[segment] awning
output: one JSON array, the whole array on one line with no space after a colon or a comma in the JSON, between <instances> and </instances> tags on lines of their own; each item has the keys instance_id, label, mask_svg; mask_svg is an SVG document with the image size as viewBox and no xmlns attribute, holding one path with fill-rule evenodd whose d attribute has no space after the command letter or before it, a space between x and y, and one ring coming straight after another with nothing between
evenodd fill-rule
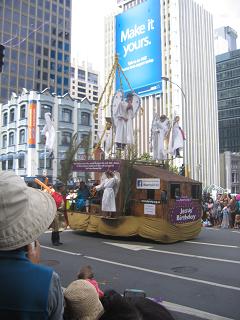
<instances>
[{"instance_id":1,"label":"awning","mask_svg":"<svg viewBox=\"0 0 240 320\"><path fill-rule=\"evenodd\" d=\"M15 159L24 159L25 157L25 152L19 152L15 155Z\"/></svg>"},{"instance_id":2,"label":"awning","mask_svg":"<svg viewBox=\"0 0 240 320\"><path fill-rule=\"evenodd\" d=\"M8 154L7 156L7 160L13 160L13 154Z\"/></svg>"}]
</instances>

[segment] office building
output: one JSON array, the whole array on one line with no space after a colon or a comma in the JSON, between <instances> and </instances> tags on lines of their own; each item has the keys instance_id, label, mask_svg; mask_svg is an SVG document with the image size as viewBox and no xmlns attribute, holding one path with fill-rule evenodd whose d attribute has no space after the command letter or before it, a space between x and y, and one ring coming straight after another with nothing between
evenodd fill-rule
<instances>
[{"instance_id":1,"label":"office building","mask_svg":"<svg viewBox=\"0 0 240 320\"><path fill-rule=\"evenodd\" d=\"M221 186L226 189L229 193L238 194L240 194L240 153L233 153L229 151L226 151L220 154L220 172Z\"/></svg>"},{"instance_id":2,"label":"office building","mask_svg":"<svg viewBox=\"0 0 240 320\"><path fill-rule=\"evenodd\" d=\"M49 88L51 92L55 92L59 95L65 94L69 89L70 72L71 10L71 0L40 0L36 1L24 0L6 0L0 2L0 43L5 45L5 54L3 71L0 77L0 98L2 102L6 102L10 97L12 92L19 94L23 88L32 89L39 91Z\"/></svg>"},{"instance_id":3,"label":"office building","mask_svg":"<svg viewBox=\"0 0 240 320\"><path fill-rule=\"evenodd\" d=\"M93 106L86 98L81 101L73 100L68 93L63 96L59 96L50 93L48 88L41 92L33 91L28 92L25 88L19 96L13 93L9 101L1 106L1 118L2 120L0 132L0 161L2 170L12 170L22 177L39 176L46 174L55 181L60 172L60 161L65 159L68 148L73 134L77 132L79 141L85 141L90 136L88 153L91 154L93 145L91 132L93 124L92 113L93 115ZM47 112L51 112L56 135L53 152L54 158L45 152L45 136L41 134L45 122L44 115ZM85 142L76 155L76 159L87 159L86 149L87 150Z\"/></svg>"},{"instance_id":4,"label":"office building","mask_svg":"<svg viewBox=\"0 0 240 320\"><path fill-rule=\"evenodd\" d=\"M175 115L179 115L181 119L181 124L186 134L187 139L184 144L183 159L187 174L192 178L203 182L204 186L214 184L219 185L220 181L219 152L217 107L216 79L213 24L212 15L201 6L190 0L167 0L160 1L159 20L154 22L160 24L161 31L151 43L145 37L141 43L146 46L157 42L161 43L161 52L159 52L161 64L158 68L159 72L158 78L159 82L150 89L159 88L159 92L142 95L142 102L143 112L136 117L135 128L137 135L137 145L140 154L150 153L150 132L154 112L167 115L172 121ZM154 29L150 19L148 26L144 20L146 16L143 12L142 21L139 15L133 16L134 10L140 10L140 6L144 6L147 1L151 7L152 0L139 1L134 0L130 1L118 1L119 9L122 15L128 12L132 19L126 22L126 29L121 35L122 42L127 41L127 37L134 38L137 31L150 37ZM107 75L114 61L115 48L120 45L116 42L115 33L116 26L114 17L107 17L105 21L105 67ZM128 42L130 51L136 49L136 45ZM130 75L135 82L134 75L136 71L136 67ZM157 4L156 0L152 6L152 15ZM180 166L182 161L176 160L175 165ZM161 82L161 77L166 78ZM146 86L152 85L145 82ZM133 59L131 63L135 63Z\"/></svg>"},{"instance_id":5,"label":"office building","mask_svg":"<svg viewBox=\"0 0 240 320\"><path fill-rule=\"evenodd\" d=\"M71 64L70 77L70 94L72 98L81 100L86 97L91 103L95 105L98 103L100 90L99 72L93 69L91 64L87 62L83 62L80 64L77 59L73 59ZM101 129L102 117L102 113L100 108L99 111L95 118L94 123L94 131L93 133L95 142L98 142L99 139L98 134Z\"/></svg>"},{"instance_id":6,"label":"office building","mask_svg":"<svg viewBox=\"0 0 240 320\"><path fill-rule=\"evenodd\" d=\"M232 28L228 26L224 26L226 27L221 27L217 29L216 28L214 32L215 48L215 54L217 55L225 52L237 50L237 38L238 36L236 31Z\"/></svg>"},{"instance_id":7,"label":"office building","mask_svg":"<svg viewBox=\"0 0 240 320\"><path fill-rule=\"evenodd\" d=\"M239 138L240 134L240 50L237 50L229 52L216 56L217 83L218 105L219 131L219 145L220 153L227 151L236 152L240 152L240 142Z\"/></svg>"}]
</instances>

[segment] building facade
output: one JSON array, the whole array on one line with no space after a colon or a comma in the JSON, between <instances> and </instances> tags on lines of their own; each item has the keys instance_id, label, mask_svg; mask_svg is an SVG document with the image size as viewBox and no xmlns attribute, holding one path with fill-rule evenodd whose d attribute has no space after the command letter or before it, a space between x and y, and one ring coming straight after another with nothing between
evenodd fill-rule
<instances>
[{"instance_id":1,"label":"building facade","mask_svg":"<svg viewBox=\"0 0 240 320\"><path fill-rule=\"evenodd\" d=\"M216 57L217 83L218 105L219 131L219 143L220 153L227 151L236 152L240 152L240 143L239 139L240 133L240 50L236 50L229 52L225 53Z\"/></svg>"},{"instance_id":2,"label":"building facade","mask_svg":"<svg viewBox=\"0 0 240 320\"><path fill-rule=\"evenodd\" d=\"M100 88L99 71L93 70L92 65L86 62L78 63L77 59L73 59L71 64L70 77L70 94L73 99L80 99L86 98L95 105L98 103L99 99ZM99 131L101 131L102 117L102 113L100 108L99 111L94 120L94 141L97 142L99 137L98 136Z\"/></svg>"},{"instance_id":3,"label":"building facade","mask_svg":"<svg viewBox=\"0 0 240 320\"><path fill-rule=\"evenodd\" d=\"M219 149L218 130L217 107L216 78L214 47L213 20L211 15L201 6L190 0L166 0L161 2L161 36L159 40L162 44L162 75L159 69L159 81L163 75L168 81L162 80L162 93L142 97L143 112L136 117L135 128L137 135L137 145L140 154L150 153L150 132L154 112L167 115L172 121L175 114L181 117L181 124L186 134L187 139L184 144L183 159L188 176L202 182L204 186L214 184L219 185L220 181ZM114 61L115 49L115 17L107 17L105 21L105 70L107 76ZM119 12L131 9L145 1L137 0L119 1ZM181 166L179 159L175 165Z\"/></svg>"},{"instance_id":4,"label":"building facade","mask_svg":"<svg viewBox=\"0 0 240 320\"><path fill-rule=\"evenodd\" d=\"M69 89L70 72L71 28L71 0L40 0L36 1L24 0L15 1L11 0L4 0L0 2L0 43L5 46L5 54L3 71L0 78L0 98L2 102L6 102L9 98L12 92L20 93L22 88L33 89L39 91L49 88L51 92L55 92L59 95L65 94Z\"/></svg>"},{"instance_id":5,"label":"building facade","mask_svg":"<svg viewBox=\"0 0 240 320\"><path fill-rule=\"evenodd\" d=\"M2 121L0 133L1 144L0 153L0 161L2 170L10 170L23 177L37 176L41 176L47 172L47 175L55 181L60 172L60 161L65 159L66 152L68 149L73 134L77 132L79 141L84 141L87 136L90 140L89 145L89 153L92 148L92 132L93 121L92 117L93 111L93 104L85 98L80 102L71 98L68 93L63 96L59 96L50 93L48 89L46 89L40 93L36 91L29 91L24 90L19 96L13 93L8 103L1 106L1 115ZM56 133L55 142L53 152L54 157L50 157L49 153L45 153L45 137L41 133L45 123L44 114L49 111L52 115L52 119ZM84 146L79 149L75 159L84 159L86 156L86 149Z\"/></svg>"},{"instance_id":6,"label":"building facade","mask_svg":"<svg viewBox=\"0 0 240 320\"><path fill-rule=\"evenodd\" d=\"M220 173L221 171L221 186L226 189L231 193L236 194L240 194L240 153L233 153L229 151L224 151L226 152L221 153L220 158L221 167Z\"/></svg>"}]
</instances>

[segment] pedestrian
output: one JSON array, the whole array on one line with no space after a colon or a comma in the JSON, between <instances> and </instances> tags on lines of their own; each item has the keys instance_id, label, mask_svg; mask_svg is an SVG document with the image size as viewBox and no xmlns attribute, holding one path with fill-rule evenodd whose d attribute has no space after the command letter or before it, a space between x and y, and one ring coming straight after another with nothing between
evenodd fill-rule
<instances>
[{"instance_id":1,"label":"pedestrian","mask_svg":"<svg viewBox=\"0 0 240 320\"><path fill-rule=\"evenodd\" d=\"M229 223L230 218L229 220L229 215L228 202L226 201L224 201L222 212L222 217L223 215L221 226L221 228L229 228L230 224Z\"/></svg>"},{"instance_id":2,"label":"pedestrian","mask_svg":"<svg viewBox=\"0 0 240 320\"><path fill-rule=\"evenodd\" d=\"M55 190L52 194L53 199L54 199L56 204L57 210L55 217L50 227L52 228L52 232L51 239L52 243L54 246L58 246L63 244L60 240L60 231L59 233L60 227L60 218L63 214L64 215L66 220L66 204L64 200L63 191L64 193L65 188L64 184L60 181L56 181L54 188Z\"/></svg>"},{"instance_id":3,"label":"pedestrian","mask_svg":"<svg viewBox=\"0 0 240 320\"><path fill-rule=\"evenodd\" d=\"M2 172L0 175L0 285L0 319L19 319L38 320L42 319L59 320L63 319L63 295L60 282L59 277L51 268L38 264L40 260L40 246L37 240L42 233L47 229L53 220L56 212L56 206L52 197L48 194L36 189L28 187L22 179L11 172Z\"/></svg>"}]
</instances>

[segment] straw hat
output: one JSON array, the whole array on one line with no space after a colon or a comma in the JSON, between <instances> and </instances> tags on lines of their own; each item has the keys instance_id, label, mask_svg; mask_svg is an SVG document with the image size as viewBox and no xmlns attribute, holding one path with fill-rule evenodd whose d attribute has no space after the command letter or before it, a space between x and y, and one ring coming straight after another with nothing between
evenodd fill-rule
<instances>
[{"instance_id":1,"label":"straw hat","mask_svg":"<svg viewBox=\"0 0 240 320\"><path fill-rule=\"evenodd\" d=\"M98 294L94 286L86 280L76 280L71 283L64 291L64 295L66 302L67 309L69 313L71 319L86 320L95 320L99 319L104 312L103 307L99 299Z\"/></svg>"},{"instance_id":2,"label":"straw hat","mask_svg":"<svg viewBox=\"0 0 240 320\"><path fill-rule=\"evenodd\" d=\"M14 250L29 244L38 238L49 226L55 217L56 211L56 207L54 199L48 194L39 190L28 187L20 177L11 172L2 172L0 175L0 251Z\"/></svg>"}]
</instances>

